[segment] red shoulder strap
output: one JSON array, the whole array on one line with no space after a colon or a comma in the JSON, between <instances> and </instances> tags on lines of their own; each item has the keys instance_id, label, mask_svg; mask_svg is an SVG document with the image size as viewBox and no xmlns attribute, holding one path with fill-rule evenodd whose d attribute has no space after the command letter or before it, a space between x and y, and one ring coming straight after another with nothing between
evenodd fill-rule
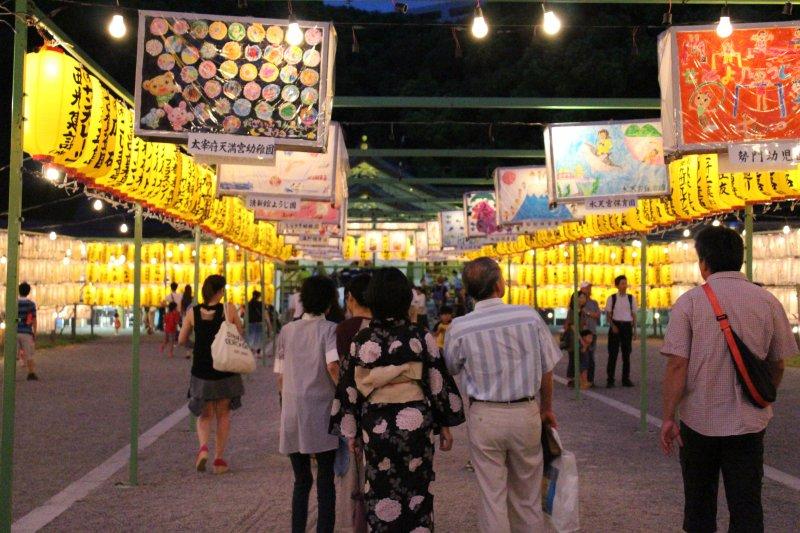
<instances>
[{"instance_id":1,"label":"red shoulder strap","mask_svg":"<svg viewBox=\"0 0 800 533\"><path fill-rule=\"evenodd\" d=\"M744 362L740 351L734 339L728 317L723 311L713 290L707 282L702 287L712 307L714 313L722 331L739 374L742 378L749 393L756 403L763 407L769 406L769 403L764 400L757 389L753 384Z\"/></svg>"}]
</instances>

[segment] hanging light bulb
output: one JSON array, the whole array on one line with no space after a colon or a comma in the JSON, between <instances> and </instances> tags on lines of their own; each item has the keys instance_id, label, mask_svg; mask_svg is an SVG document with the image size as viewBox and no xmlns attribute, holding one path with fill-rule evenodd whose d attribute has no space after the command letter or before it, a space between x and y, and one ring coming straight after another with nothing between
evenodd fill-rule
<instances>
[{"instance_id":1,"label":"hanging light bulb","mask_svg":"<svg viewBox=\"0 0 800 533\"><path fill-rule=\"evenodd\" d=\"M120 233L125 234L127 234L129 230L128 226L126 223L122 223L119 228Z\"/></svg>"},{"instance_id":2,"label":"hanging light bulb","mask_svg":"<svg viewBox=\"0 0 800 533\"><path fill-rule=\"evenodd\" d=\"M44 176L48 181L55 182L61 178L61 172L56 168L47 164L44 168Z\"/></svg>"},{"instance_id":3,"label":"hanging light bulb","mask_svg":"<svg viewBox=\"0 0 800 533\"><path fill-rule=\"evenodd\" d=\"M120 39L124 37L127 32L127 28L123 16L119 14L114 14L108 26L108 31L111 36L116 39Z\"/></svg>"},{"instance_id":4,"label":"hanging light bulb","mask_svg":"<svg viewBox=\"0 0 800 533\"><path fill-rule=\"evenodd\" d=\"M57 236L56 232L52 231L49 234L49 239L53 241L55 241L57 238Z\"/></svg>"},{"instance_id":5,"label":"hanging light bulb","mask_svg":"<svg viewBox=\"0 0 800 533\"><path fill-rule=\"evenodd\" d=\"M727 3L722 9L721 14L716 30L717 35L721 38L726 38L730 36L733 32L733 26L732 26L727 5Z\"/></svg>"},{"instance_id":6,"label":"hanging light bulb","mask_svg":"<svg viewBox=\"0 0 800 533\"><path fill-rule=\"evenodd\" d=\"M691 236L691 231L688 229L684 229L683 233L683 237L688 238Z\"/></svg>"},{"instance_id":7,"label":"hanging light bulb","mask_svg":"<svg viewBox=\"0 0 800 533\"><path fill-rule=\"evenodd\" d=\"M103 203L100 199L96 199L93 203L92 206L95 211L101 211L103 208Z\"/></svg>"},{"instance_id":8,"label":"hanging light bulb","mask_svg":"<svg viewBox=\"0 0 800 533\"><path fill-rule=\"evenodd\" d=\"M215 245L220 245L224 243L223 239L219 238L215 239Z\"/></svg>"},{"instance_id":9,"label":"hanging light bulb","mask_svg":"<svg viewBox=\"0 0 800 533\"><path fill-rule=\"evenodd\" d=\"M290 18L290 22L288 26L285 38L287 43L293 46L299 46L303 41L303 33L296 19L292 16Z\"/></svg>"},{"instance_id":10,"label":"hanging light bulb","mask_svg":"<svg viewBox=\"0 0 800 533\"><path fill-rule=\"evenodd\" d=\"M474 12L474 16L471 27L471 32L474 37L478 39L484 39L488 34L489 28L483 15L481 7L479 1Z\"/></svg>"},{"instance_id":11,"label":"hanging light bulb","mask_svg":"<svg viewBox=\"0 0 800 533\"><path fill-rule=\"evenodd\" d=\"M562 25L560 20L558 16L543 3L542 6L544 13L543 20L542 24L543 30L546 34L552 36L556 34L560 31Z\"/></svg>"},{"instance_id":12,"label":"hanging light bulb","mask_svg":"<svg viewBox=\"0 0 800 533\"><path fill-rule=\"evenodd\" d=\"M791 229L789 225L788 224L784 226L782 230L784 234L788 235L790 233Z\"/></svg>"}]
</instances>

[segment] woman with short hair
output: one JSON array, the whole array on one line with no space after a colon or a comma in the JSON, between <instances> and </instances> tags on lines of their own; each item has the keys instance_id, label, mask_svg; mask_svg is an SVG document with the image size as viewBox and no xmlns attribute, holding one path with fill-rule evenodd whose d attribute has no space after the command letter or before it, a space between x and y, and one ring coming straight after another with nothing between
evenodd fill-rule
<instances>
[{"instance_id":1,"label":"woman with short hair","mask_svg":"<svg viewBox=\"0 0 800 533\"><path fill-rule=\"evenodd\" d=\"M350 357L343 360L343 368L331 419L331 431L347 437L354 448L357 435L362 439L366 460L366 487L367 518L371 531L433 531L433 499L428 487L433 479L434 434L440 434L441 451L449 451L454 443L449 428L463 423L465 418L460 395L454 381L447 371L434 337L410 322L409 313L412 297L411 285L405 275L396 268L384 268L375 272L367 291L367 302L373 313L371 324L356 335L351 346Z\"/></svg>"},{"instance_id":2,"label":"woman with short hair","mask_svg":"<svg viewBox=\"0 0 800 533\"><path fill-rule=\"evenodd\" d=\"M285 325L278 336L274 371L278 374L278 386L282 394L279 451L290 458L295 477L292 502L292 533L304 533L307 525L309 495L313 480L311 469L311 456L315 455L317 463L318 533L333 533L335 520L334 462L339 441L327 431L329 418L339 375L339 358L336 346L336 325L325 318L337 296L336 286L330 278L317 275L306 279L301 287L300 298L304 312L301 318Z\"/></svg>"},{"instance_id":3,"label":"woman with short hair","mask_svg":"<svg viewBox=\"0 0 800 533\"><path fill-rule=\"evenodd\" d=\"M227 320L238 328L241 334L242 327L234 306L230 303L222 304L226 282L225 277L218 275L210 275L204 282L202 288L203 304L194 306L191 313L186 314L178 342L184 346L189 340L190 332L194 332L195 338L189 392L189 409L197 418L197 433L200 446L196 461L196 470L205 471L209 453L208 444L210 436L212 420L216 418L216 428L213 470L216 475L227 472L229 468L223 457L230 430L230 411L238 409L241 405L241 397L244 393L243 381L240 374L214 370L211 346L223 322Z\"/></svg>"}]
</instances>

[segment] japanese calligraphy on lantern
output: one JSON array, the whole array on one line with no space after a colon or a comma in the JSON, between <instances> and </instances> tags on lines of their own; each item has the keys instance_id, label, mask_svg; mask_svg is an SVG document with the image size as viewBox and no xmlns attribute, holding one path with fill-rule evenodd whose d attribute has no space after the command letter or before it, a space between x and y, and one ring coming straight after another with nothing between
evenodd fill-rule
<instances>
[{"instance_id":1,"label":"japanese calligraphy on lantern","mask_svg":"<svg viewBox=\"0 0 800 533\"><path fill-rule=\"evenodd\" d=\"M531 167L497 168L494 172L498 222L501 226L512 225L524 225L523 230L540 225L553 224L564 221L577 219L577 206L573 204L561 204L551 208L548 193L548 182L547 167L540 167Z\"/></svg>"},{"instance_id":2,"label":"japanese calligraphy on lantern","mask_svg":"<svg viewBox=\"0 0 800 533\"><path fill-rule=\"evenodd\" d=\"M743 172L767 170L794 170L800 162L800 143L793 141L744 144L732 144L728 146L727 159L720 155L719 166L721 172Z\"/></svg>"},{"instance_id":3,"label":"japanese calligraphy on lantern","mask_svg":"<svg viewBox=\"0 0 800 533\"><path fill-rule=\"evenodd\" d=\"M800 30L794 22L780 23L735 24L731 37L721 38L716 34L715 26L695 26L673 27L659 37L659 79L661 88L665 149L671 152L678 150L724 149L728 143L759 142L800 138Z\"/></svg>"},{"instance_id":4,"label":"japanese calligraphy on lantern","mask_svg":"<svg viewBox=\"0 0 800 533\"><path fill-rule=\"evenodd\" d=\"M187 142L188 152L195 157L196 161L203 163L217 163L226 162L233 163L243 161L253 164L266 165L274 162L276 154L274 139L233 135L205 134L190 133Z\"/></svg>"},{"instance_id":5,"label":"japanese calligraphy on lantern","mask_svg":"<svg viewBox=\"0 0 800 533\"><path fill-rule=\"evenodd\" d=\"M321 152L325 146L332 102L332 78L336 44L335 30L330 23L298 21L302 32L296 39L287 32L288 21L153 11L139 11L139 18L135 102L136 134L143 137L185 141L189 132L275 138L280 149L298 148Z\"/></svg>"},{"instance_id":6,"label":"japanese calligraphy on lantern","mask_svg":"<svg viewBox=\"0 0 800 533\"><path fill-rule=\"evenodd\" d=\"M297 197L309 200L330 201L339 206L346 196L346 183L349 166L347 153L340 125L336 123L332 123L325 153L314 153L295 151L278 151L271 164L221 164L218 170L218 194L238 195L242 193Z\"/></svg>"},{"instance_id":7,"label":"japanese calligraphy on lantern","mask_svg":"<svg viewBox=\"0 0 800 533\"><path fill-rule=\"evenodd\" d=\"M669 194L669 183L667 169L664 163L661 124L656 121L627 121L619 122L569 124L551 124L545 131L545 148L549 183L548 188L550 200L557 203L570 200L583 201L596 196L630 195L647 196L657 196Z\"/></svg>"}]
</instances>

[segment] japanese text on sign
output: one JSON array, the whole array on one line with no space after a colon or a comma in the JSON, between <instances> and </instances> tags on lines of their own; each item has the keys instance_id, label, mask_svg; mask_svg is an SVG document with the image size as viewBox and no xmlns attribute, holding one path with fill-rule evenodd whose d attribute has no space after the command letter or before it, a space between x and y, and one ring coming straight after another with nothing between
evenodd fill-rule
<instances>
[{"instance_id":1,"label":"japanese text on sign","mask_svg":"<svg viewBox=\"0 0 800 533\"><path fill-rule=\"evenodd\" d=\"M247 196L247 207L250 209L265 209L295 212L299 211L300 207L300 198L283 198L260 196L251 196Z\"/></svg>"},{"instance_id":2,"label":"japanese text on sign","mask_svg":"<svg viewBox=\"0 0 800 533\"><path fill-rule=\"evenodd\" d=\"M197 134L189 134L188 145L188 150L191 155L210 160L243 159L250 159L257 160L263 164L274 162L275 156L275 139L235 135Z\"/></svg>"},{"instance_id":3,"label":"japanese text on sign","mask_svg":"<svg viewBox=\"0 0 800 533\"><path fill-rule=\"evenodd\" d=\"M631 208L635 208L637 203L637 197L631 196L615 196L611 197L596 197L589 199L585 202L585 207L588 212L601 212L605 213L614 212L620 212Z\"/></svg>"},{"instance_id":4,"label":"japanese text on sign","mask_svg":"<svg viewBox=\"0 0 800 533\"><path fill-rule=\"evenodd\" d=\"M777 142L746 144L734 144L728 145L728 158L727 162L720 161L721 170L729 171L782 170L792 170L800 163L800 143L788 141L786 142Z\"/></svg>"}]
</instances>

